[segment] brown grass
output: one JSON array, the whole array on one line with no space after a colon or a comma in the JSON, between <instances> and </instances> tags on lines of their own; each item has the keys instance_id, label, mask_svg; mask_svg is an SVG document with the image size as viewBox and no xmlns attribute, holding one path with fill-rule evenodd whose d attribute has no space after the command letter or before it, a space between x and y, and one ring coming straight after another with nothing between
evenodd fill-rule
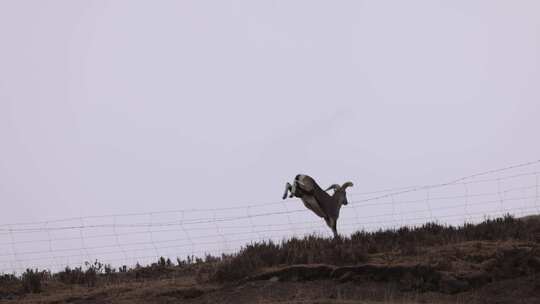
<instances>
[{"instance_id":1,"label":"brown grass","mask_svg":"<svg viewBox=\"0 0 540 304\"><path fill-rule=\"evenodd\" d=\"M96 261L77 268L69 268L53 274L47 271L29 270L22 276L0 275L0 302L57 303L148 303L194 302L199 303L264 303L293 302L346 303L360 298L389 303L413 303L420 299L436 299L442 303L481 303L501 290L485 291L498 284L508 287L500 297L512 299L511 293L519 291L524 303L533 303L540 298L540 284L536 277L540 270L540 220L533 218L522 220L507 216L496 219L488 219L478 225L468 224L458 227L428 223L420 227L370 232L361 231L339 239L328 239L313 235L303 238L293 238L279 242L266 241L247 244L237 254L219 257L207 256L203 258L191 257L173 262L165 257L150 265L116 269Z\"/></svg>"},{"instance_id":2,"label":"brown grass","mask_svg":"<svg viewBox=\"0 0 540 304\"><path fill-rule=\"evenodd\" d=\"M492 241L499 240L540 241L540 221L523 221L508 215L502 218L488 219L479 224L468 224L458 227L441 225L436 223L427 223L419 227L411 228L405 227L395 230L381 230L373 232L358 231L349 237L331 239L314 236L309 236L302 239L292 238L277 244L272 241L249 244L242 248L238 254L227 257L223 262L219 264L213 277L216 281L223 282L240 279L251 274L263 268L285 265L322 263L334 265L346 265L366 262L368 255L381 254L385 253L394 256L416 256L422 253L422 248L439 246L469 241Z\"/></svg>"}]
</instances>

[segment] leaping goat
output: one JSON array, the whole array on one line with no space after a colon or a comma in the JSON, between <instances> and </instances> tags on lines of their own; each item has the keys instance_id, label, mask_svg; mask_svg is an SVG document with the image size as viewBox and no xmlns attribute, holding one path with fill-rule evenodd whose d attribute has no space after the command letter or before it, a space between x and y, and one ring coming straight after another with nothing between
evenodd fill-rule
<instances>
[{"instance_id":1,"label":"leaping goat","mask_svg":"<svg viewBox=\"0 0 540 304\"><path fill-rule=\"evenodd\" d=\"M341 206L348 204L346 193L346 188L354 185L352 182L346 182L342 185L334 184L324 190L316 183L314 179L307 175L300 174L295 177L293 184L286 183L283 199L287 198L287 195L290 193L289 197L296 197L300 198L306 207L320 217L324 218L325 222L332 230L335 238L338 238L337 226L337 222L339 215ZM326 191L334 189L334 195L329 195Z\"/></svg>"}]
</instances>

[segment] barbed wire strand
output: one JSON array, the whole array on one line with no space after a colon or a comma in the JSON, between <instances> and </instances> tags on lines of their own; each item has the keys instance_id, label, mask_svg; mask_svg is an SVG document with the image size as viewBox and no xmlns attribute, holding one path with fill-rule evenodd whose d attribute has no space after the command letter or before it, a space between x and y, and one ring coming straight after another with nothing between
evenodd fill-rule
<instances>
[{"instance_id":1,"label":"barbed wire strand","mask_svg":"<svg viewBox=\"0 0 540 304\"><path fill-rule=\"evenodd\" d=\"M472 179L477 177L506 171L519 168L540 164L540 159L534 161L524 162L519 164L481 172L458 178L444 183L430 184L426 185L392 188L381 190L365 192L352 192L348 195L358 195L390 192L383 195L360 200L361 202L366 201L379 199L388 197L392 195L396 195L423 190L427 188L434 188L452 185L468 179ZM255 204L249 204L230 207L214 208L200 208L182 209L146 212L122 213L103 215L92 215L83 217L86 219L107 218L115 215L119 217L128 216L135 216L148 215L149 213L162 214L182 211L189 212L207 212L243 209L248 206L255 207L263 207L274 204L283 204L283 202L287 202L294 201L294 199L286 199L288 200L278 201L263 202ZM31 221L29 222L23 222L7 224L0 224L0 226L15 225L24 225L41 224L46 221ZM52 223L56 222L69 221L79 219L80 217L67 218L47 220ZM512 178L530 174L536 174L540 172L534 171L536 172L523 173L518 175L507 177ZM401 191L393 192L393 190L398 190L400 189L405 189Z\"/></svg>"},{"instance_id":2,"label":"barbed wire strand","mask_svg":"<svg viewBox=\"0 0 540 304\"><path fill-rule=\"evenodd\" d=\"M497 198L496 200L482 201L474 203L469 202L436 208L433 210L436 211L459 209L466 206L475 205L497 204L499 202ZM394 213L383 213L381 214L372 214L359 217L357 218L362 220L367 219L377 219L373 222L382 226L381 217L391 217ZM155 241L150 242L152 246L155 250L156 256L159 256L159 252L157 251L156 244L169 242L186 240L184 237L183 239L179 239ZM110 245L91 247L84 246L84 250L91 250L103 248L113 248L118 246L115 243ZM45 253L50 252L47 250L43 251L35 251L19 252L18 255L23 255ZM410 210L402 212L402 214L409 214L413 215L418 214L425 214L423 210ZM52 252L78 251L81 248L66 248L64 249L58 249ZM148 244L148 241L139 241L141 242L128 243L122 244L126 246ZM518 197L510 198L507 200L511 200L534 199L536 196L523 197ZM314 221L307 221L299 224L307 224L312 225ZM353 220L358 219L355 217L346 217L345 220ZM468 217L471 213L467 211L464 213L459 213ZM288 228L283 228L283 230L270 230L273 231L286 231L291 230ZM6 253L4 254L0 254L0 256L10 256L11 254ZM424 217L424 218L432 220L432 216ZM437 217L440 218L445 216L442 215ZM359 223L356 220L354 224ZM242 232L241 234L246 234L246 232ZM208 236L216 236L212 234ZM529 208L534 208L535 206Z\"/></svg>"},{"instance_id":3,"label":"barbed wire strand","mask_svg":"<svg viewBox=\"0 0 540 304\"><path fill-rule=\"evenodd\" d=\"M124 261L124 265L127 265L128 261L127 253L126 252L123 247L120 243L119 236L116 229L116 224L117 218L115 215L113 218L113 232L114 234L117 247L122 251L122 254L125 260Z\"/></svg>"},{"instance_id":4,"label":"barbed wire strand","mask_svg":"<svg viewBox=\"0 0 540 304\"><path fill-rule=\"evenodd\" d=\"M251 216L251 211L250 213L251 208L249 205L246 209L246 212L249 218L250 225L251 227L251 231L253 232L255 231L254 227L255 225ZM256 232L259 241L263 241L264 238L260 232Z\"/></svg>"},{"instance_id":5,"label":"barbed wire strand","mask_svg":"<svg viewBox=\"0 0 540 304\"><path fill-rule=\"evenodd\" d=\"M535 193L536 199L535 197L534 203L536 207L536 211L539 215L540 213L540 197L538 195L538 178L538 174L536 174L535 177L536 187L534 191Z\"/></svg>"},{"instance_id":6,"label":"barbed wire strand","mask_svg":"<svg viewBox=\"0 0 540 304\"><path fill-rule=\"evenodd\" d=\"M212 223L215 221L231 221L256 217L278 215L287 213L306 213L311 212L307 209L297 209L295 210L283 211L254 214L247 216L244 215L236 217L212 218L199 218L187 223L192 224L201 224ZM474 194L470 194L465 191L465 195L452 196L430 197L430 201L456 199L469 199L475 197L498 195L500 192L486 192ZM173 226L178 224L175 222L168 221L164 222L141 222L132 224L118 225L116 227L142 227L146 228L149 226L154 227ZM46 229L53 231L58 230L87 229L96 228L109 228L113 226L109 224L99 224L95 225L84 225L52 227ZM395 204L396 205L417 203L424 202L425 198L424 199L412 200L382 202L378 202L367 204L357 205L360 206L379 206ZM45 231L45 228L27 228L15 229L11 228L11 233L22 233L27 232L32 233ZM536 185L528 185L507 189L501 192L504 194L520 190L533 189L537 188ZM244 228L250 226L235 226L234 228Z\"/></svg>"},{"instance_id":7,"label":"barbed wire strand","mask_svg":"<svg viewBox=\"0 0 540 304\"><path fill-rule=\"evenodd\" d=\"M92 258L91 258L87 248L86 248L84 236L83 231L83 229L79 229L80 238L81 246L80 250L85 253L88 261L91 262L92 260ZM80 220L81 222L81 226L84 226L84 220L81 216Z\"/></svg>"},{"instance_id":8,"label":"barbed wire strand","mask_svg":"<svg viewBox=\"0 0 540 304\"><path fill-rule=\"evenodd\" d=\"M10 237L12 241L12 247L11 245L13 260L9 262L11 262L12 266L16 265L17 267L21 267L21 263L20 265L18 261L18 256L16 248L14 244L13 245L14 239L14 238L13 234L11 230L11 226L9 226L10 233Z\"/></svg>"},{"instance_id":9,"label":"barbed wire strand","mask_svg":"<svg viewBox=\"0 0 540 304\"><path fill-rule=\"evenodd\" d=\"M432 207L431 208L430 197L430 189L427 189L426 192L426 202L429 213L432 222L433 220L434 222Z\"/></svg>"},{"instance_id":10,"label":"barbed wire strand","mask_svg":"<svg viewBox=\"0 0 540 304\"><path fill-rule=\"evenodd\" d=\"M524 207L520 208L508 208L502 211L507 212L519 210L526 211L535 209L535 207ZM412 223L417 224L421 224L425 223L424 220L429 220L430 217L423 216L421 217L411 218L411 220L421 220L423 221ZM442 218L462 217L467 214L461 213L453 214L441 216L439 217ZM59 256L60 258L75 257L81 257L86 255L81 253L81 254L77 255ZM366 224L375 224L375 227L379 227L379 221L366 222ZM183 245L178 245L162 247L160 248L181 247L187 246L185 244L181 244ZM241 238L234 241L246 241L250 240L250 238ZM480 214L482 218L485 218L485 212L476 212L475 214ZM133 249L133 251L149 250L150 248L146 247L141 249ZM217 242L201 242L201 244L214 244ZM119 251L108 252L111 253L119 253ZM498 210L493 210L494 214L496 214ZM25 259L21 261L27 261L31 259ZM107 252L103 252L102 254L107 254ZM43 259L41 257L36 259ZM348 225L341 225L344 226L350 226ZM153 255L154 258L156 255Z\"/></svg>"},{"instance_id":11,"label":"barbed wire strand","mask_svg":"<svg viewBox=\"0 0 540 304\"><path fill-rule=\"evenodd\" d=\"M214 222L216 230L218 234L221 238L223 243L223 247L227 250L229 249L228 246L227 239L223 233L222 232L218 224L218 222ZM215 212L214 214L214 219L215 217Z\"/></svg>"},{"instance_id":12,"label":"barbed wire strand","mask_svg":"<svg viewBox=\"0 0 540 304\"><path fill-rule=\"evenodd\" d=\"M0 254L11 259L0 262L9 264L12 269L19 268L30 259L50 259L55 265L63 258L69 263L78 255L57 256L57 252L79 252L79 257L92 261L90 250L97 250L92 253L97 257L109 254L121 254L125 264L134 257L127 257L127 252L152 250L156 258L163 252L177 252L176 248L191 247L192 256L195 251L195 243L188 231L215 231L208 235L197 235L197 246L208 245L218 245L215 250L223 252L234 251L237 247L229 247L238 242L252 241L255 234L260 239L262 233L269 232L268 237L289 237L316 231L328 236L328 228L320 221L315 225L315 220L307 221L293 221L292 215L306 215L311 211L305 208L290 210L287 203L293 200L284 200L270 204L262 203L228 208L200 209L192 209L176 210L182 214L181 221L155 221L154 215L163 215L171 211L144 212L107 215L78 217L79 225L65 225L61 226L49 225L72 221L77 218L67 218L48 221L38 221L14 224L2 224L0 230L0 238L4 235L10 236L10 242L0 244L11 244L11 254ZM395 191L375 191L352 194L357 195L383 194L351 201L354 217L340 217L340 227L350 227L352 231L367 227L372 224L377 227L387 227L392 223L409 225L418 219L426 219L432 222L451 217L463 218L467 221L474 221L474 214L492 215L508 211L525 213L533 210L539 213L538 192L538 171L499 176L495 179L478 179L478 177L504 172L514 169L539 164L540 160L482 172L443 183L412 187L388 188ZM141 234L142 231L120 231L116 230L123 227L133 229L145 228L150 237L150 241L120 242L120 236ZM520 186L502 190L501 182L527 176L535 176L534 186ZM465 190L464 195L444 196L432 196L431 190L461 184ZM72 240L76 238L60 233L78 230L80 244L78 248L65 248L53 246L57 239ZM497 182L497 191L476 193L468 191L470 186L491 181ZM154 240L154 232L184 230L185 238ZM117 224L117 217L125 217L143 215L149 216L149 222ZM15 246L19 244L35 245L36 241L46 241L49 247L44 250L17 250ZM103 240L100 236L113 236L115 243L110 245L88 246L85 239ZM391 205L391 213L368 213L364 216L359 216L358 208L375 208L380 212L385 205ZM419 200L403 200L395 201L395 197L408 193L416 193L420 196L422 190L426 196ZM288 219L286 223L281 222L269 224L255 223L254 218L284 218ZM211 212L211 217L185 218L185 212L196 212ZM251 208L281 206L282 210L255 213L251 212ZM471 206L487 206L499 203L498 210L486 210L471 212ZM455 199L461 197L465 199L460 205L444 205L443 200ZM245 213L217 216L217 212L238 210L244 208ZM425 210L412 205L423 200L430 216L413 217L419 215L425 215ZM464 207L465 213L451 215L438 213L443 210L463 210ZM495 196L495 199L473 202L470 198L484 197ZM397 206L411 205L408 210L400 210L400 217L396 218ZM220 225L226 222L239 223L247 219L249 225ZM113 223L92 223L93 220L111 218ZM16 240L16 235L22 233L28 234L29 239ZM505 208L503 202L516 202L513 208ZM250 231L227 231L233 227L239 227ZM507 197L506 194L519 191L521 195ZM47 238L42 240L38 235L46 231ZM60 237L51 237L52 231L58 231ZM113 247L114 251L104 252L99 250ZM249 238L236 239L231 236L248 236ZM434 208L431 203L436 201L442 202ZM99 235L87 233L94 228ZM112 229L112 233L102 233L104 229ZM141 248L129 248L133 246L145 246ZM158 245L167 243L173 244L169 246ZM385 198L389 198L389 202L381 201ZM161 229L171 226L175 229ZM207 238L209 242L198 241Z\"/></svg>"},{"instance_id":13,"label":"barbed wire strand","mask_svg":"<svg viewBox=\"0 0 540 304\"><path fill-rule=\"evenodd\" d=\"M182 217L180 221L180 224L181 228L186 236L189 242L191 250L191 256L195 255L194 254L194 244L193 240L190 235L188 231L186 229L184 225L185 216L185 212L182 211Z\"/></svg>"}]
</instances>

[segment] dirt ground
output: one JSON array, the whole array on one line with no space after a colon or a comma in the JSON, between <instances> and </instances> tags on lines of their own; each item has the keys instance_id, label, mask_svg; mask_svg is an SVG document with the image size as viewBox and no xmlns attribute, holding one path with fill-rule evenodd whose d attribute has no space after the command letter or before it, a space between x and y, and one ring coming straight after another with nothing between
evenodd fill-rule
<instances>
[{"instance_id":1,"label":"dirt ground","mask_svg":"<svg viewBox=\"0 0 540 304\"><path fill-rule=\"evenodd\" d=\"M204 279L200 274L196 275L179 274L175 277L142 279L132 282L103 282L92 288L79 285L65 285L55 281L46 282L42 294L2 295L0 303L78 303L82 304L101 303L294 303L494 303L540 303L540 249L537 242L501 241L472 241L431 248L424 248L415 255L405 256L390 252L370 255L367 263L358 265L338 266L324 264L290 265L265 269L240 281L217 284Z\"/></svg>"},{"instance_id":2,"label":"dirt ground","mask_svg":"<svg viewBox=\"0 0 540 304\"><path fill-rule=\"evenodd\" d=\"M105 303L322 303L454 303L540 303L540 285L534 277L511 279L488 284L480 288L456 294L448 294L437 292L402 291L396 283L366 282L361 283L349 282L342 283L332 280L320 280L304 282L276 282L271 280L251 282L236 286L214 286L167 281L132 283L91 289L81 288L76 288L64 290L52 290L39 295L31 295L11 301L3 299L2 303L78 303L82 304Z\"/></svg>"}]
</instances>

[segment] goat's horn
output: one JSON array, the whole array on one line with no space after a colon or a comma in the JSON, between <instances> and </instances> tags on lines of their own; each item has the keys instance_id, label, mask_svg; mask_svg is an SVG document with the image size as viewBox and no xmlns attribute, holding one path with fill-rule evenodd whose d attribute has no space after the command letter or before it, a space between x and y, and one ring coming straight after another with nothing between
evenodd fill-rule
<instances>
[{"instance_id":1,"label":"goat's horn","mask_svg":"<svg viewBox=\"0 0 540 304\"><path fill-rule=\"evenodd\" d=\"M325 191L329 191L331 189L339 189L340 187L341 186L337 184L333 184L331 185L326 189L325 190Z\"/></svg>"},{"instance_id":2,"label":"goat's horn","mask_svg":"<svg viewBox=\"0 0 540 304\"><path fill-rule=\"evenodd\" d=\"M349 182L345 182L341 187L343 188L344 191L347 187L352 187L354 185L351 181L347 181Z\"/></svg>"},{"instance_id":3,"label":"goat's horn","mask_svg":"<svg viewBox=\"0 0 540 304\"><path fill-rule=\"evenodd\" d=\"M303 182L299 180L295 180L295 184L296 183L302 186L306 186L307 185Z\"/></svg>"}]
</instances>

